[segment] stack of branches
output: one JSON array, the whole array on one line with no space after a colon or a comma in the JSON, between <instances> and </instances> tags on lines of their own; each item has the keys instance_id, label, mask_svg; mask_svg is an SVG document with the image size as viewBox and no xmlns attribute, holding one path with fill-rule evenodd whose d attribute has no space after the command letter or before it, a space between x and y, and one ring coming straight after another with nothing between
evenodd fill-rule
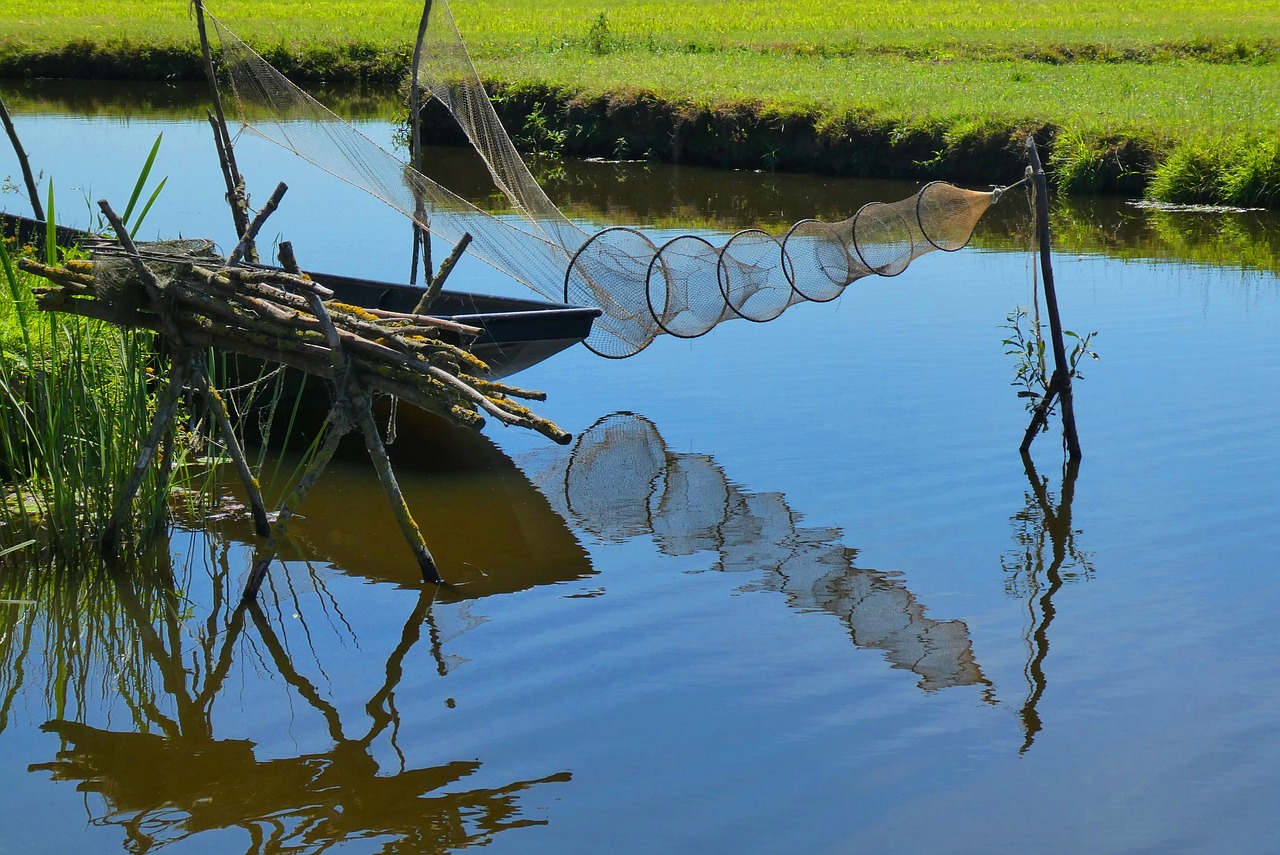
<instances>
[{"instance_id":1,"label":"stack of branches","mask_svg":"<svg viewBox=\"0 0 1280 855\"><path fill-rule=\"evenodd\" d=\"M39 307L179 336L186 346L203 347L287 365L333 382L340 388L352 381L365 389L389 395L468 427L482 427L485 413L506 424L528 428L564 445L571 436L515 399L545 401L545 394L483 379L486 363L445 338L469 344L482 330L440 318L357 307L333 300L335 294L303 274L263 268L233 266L213 252L208 242L180 241L138 245L138 256L123 255L118 246L99 245L90 259L67 261L55 268L28 258L19 260L20 267L49 281L51 286L34 289ZM151 299L137 260L143 260L165 304L161 312ZM336 359L321 314L329 315L345 358Z\"/></svg>"}]
</instances>

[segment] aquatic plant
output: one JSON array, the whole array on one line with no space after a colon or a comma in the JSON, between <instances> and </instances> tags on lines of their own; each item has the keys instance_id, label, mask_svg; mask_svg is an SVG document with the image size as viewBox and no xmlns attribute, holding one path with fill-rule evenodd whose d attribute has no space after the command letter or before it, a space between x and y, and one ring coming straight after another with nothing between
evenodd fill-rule
<instances>
[{"instance_id":1,"label":"aquatic plant","mask_svg":"<svg viewBox=\"0 0 1280 855\"><path fill-rule=\"evenodd\" d=\"M1040 321L1038 311L1034 315L1026 306L1019 306L1006 316L1006 323L999 327L1010 332L1002 341L1006 355L1013 356L1015 363L1015 378L1010 384L1019 388L1018 397L1026 399L1026 410L1032 411L1047 392L1053 372L1048 365L1047 353L1048 345L1044 333L1045 324ZM1073 381L1084 378L1079 365L1084 358L1099 359L1099 355L1092 349L1092 341L1098 331L1092 331L1082 336L1074 331L1063 329L1063 335L1070 345L1067 354L1069 376ZM1031 324L1024 330L1024 325L1028 320Z\"/></svg>"},{"instance_id":2,"label":"aquatic plant","mask_svg":"<svg viewBox=\"0 0 1280 855\"><path fill-rule=\"evenodd\" d=\"M35 255L35 248L0 243L0 267L5 285L0 294L0 549L31 540L39 541L45 556L72 563L87 555L86 547L111 519L113 496L133 471L139 439L146 434L154 409L154 392L159 362L156 337L151 331L121 328L100 320L37 311L33 289L48 283L17 268L15 254ZM171 471L182 466L191 450L200 444L197 432L184 430L167 438L162 466L148 473L133 509L131 527L145 540L167 517ZM58 247L53 239L55 215L50 181L43 257L51 265L75 256L76 251ZM140 174L130 203L132 208L141 197L155 154L155 148ZM131 224L137 229L160 188L155 189Z\"/></svg>"}]
</instances>

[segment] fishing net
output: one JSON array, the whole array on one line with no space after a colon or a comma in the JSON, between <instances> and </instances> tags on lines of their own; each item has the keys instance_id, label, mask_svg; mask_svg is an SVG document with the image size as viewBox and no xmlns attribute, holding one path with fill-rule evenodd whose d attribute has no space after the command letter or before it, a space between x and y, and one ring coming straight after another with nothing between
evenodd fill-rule
<instances>
[{"instance_id":1,"label":"fishing net","mask_svg":"<svg viewBox=\"0 0 1280 855\"><path fill-rule=\"evenodd\" d=\"M965 246L977 222L1002 191L971 191L936 181L900 202L865 204L853 217L834 223L804 219L779 236L755 228L739 232L720 245L696 235L679 236L659 246L638 230L614 227L591 233L562 214L533 177L498 118L468 54L446 0L433 0L415 59L418 86L447 108L489 168L495 185L508 198L513 212L499 217L486 213L377 145L290 82L211 15L222 48L221 63L238 106L238 117L249 129L382 200L447 243L456 244L470 233L469 253L547 298L604 310L585 344L598 354L619 359L641 351L661 333L692 339L731 318L768 322L799 301L830 301L862 276L897 276L916 258L934 250L955 251Z\"/></svg>"}]
</instances>

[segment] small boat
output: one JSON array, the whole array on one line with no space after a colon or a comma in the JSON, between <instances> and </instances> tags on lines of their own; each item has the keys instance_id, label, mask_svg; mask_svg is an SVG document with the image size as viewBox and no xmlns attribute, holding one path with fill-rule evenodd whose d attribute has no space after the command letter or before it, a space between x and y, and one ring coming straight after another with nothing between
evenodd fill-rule
<instances>
[{"instance_id":1,"label":"small boat","mask_svg":"<svg viewBox=\"0 0 1280 855\"><path fill-rule=\"evenodd\" d=\"M489 365L492 380L508 377L548 358L585 339L602 310L595 307L583 307L535 299L498 296L443 289L433 303L429 315L482 329L482 334L467 344L456 337L450 343L462 345ZM333 291L338 301L366 308L402 312L412 312L424 292L420 287L311 271L307 271L312 278ZM0 212L0 234L6 237L16 236L20 243L42 244L46 233L46 223L31 218ZM88 236L89 232L57 226L57 239L60 244L71 245ZM448 342L451 334L443 333L442 338Z\"/></svg>"}]
</instances>

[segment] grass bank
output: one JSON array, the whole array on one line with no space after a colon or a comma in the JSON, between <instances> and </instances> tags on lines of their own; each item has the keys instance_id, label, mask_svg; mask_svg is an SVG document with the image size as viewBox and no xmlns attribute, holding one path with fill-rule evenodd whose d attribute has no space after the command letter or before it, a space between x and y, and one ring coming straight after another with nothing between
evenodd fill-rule
<instances>
[{"instance_id":1,"label":"grass bank","mask_svg":"<svg viewBox=\"0 0 1280 855\"><path fill-rule=\"evenodd\" d=\"M1280 5L1192 0L1162 4L1158 15L1138 2L1050 4L868 0L864 2L635 2L609 5L587 0L554 0L535 6L486 0L457 0L453 10L483 77L493 84L509 127L530 146L556 145L568 153L612 157L641 157L744 168L802 170L869 176L1005 181L1021 166L1017 140L1032 131L1047 145L1054 180L1070 192L1112 192L1175 201L1280 207ZM139 79L191 79L201 76L194 32L185 1L159 6L139 0L50 5L29 0L0 0L0 76L125 77ZM397 81L405 72L421 6L399 0L321 3L227 1L210 9L295 79Z\"/></svg>"}]
</instances>

